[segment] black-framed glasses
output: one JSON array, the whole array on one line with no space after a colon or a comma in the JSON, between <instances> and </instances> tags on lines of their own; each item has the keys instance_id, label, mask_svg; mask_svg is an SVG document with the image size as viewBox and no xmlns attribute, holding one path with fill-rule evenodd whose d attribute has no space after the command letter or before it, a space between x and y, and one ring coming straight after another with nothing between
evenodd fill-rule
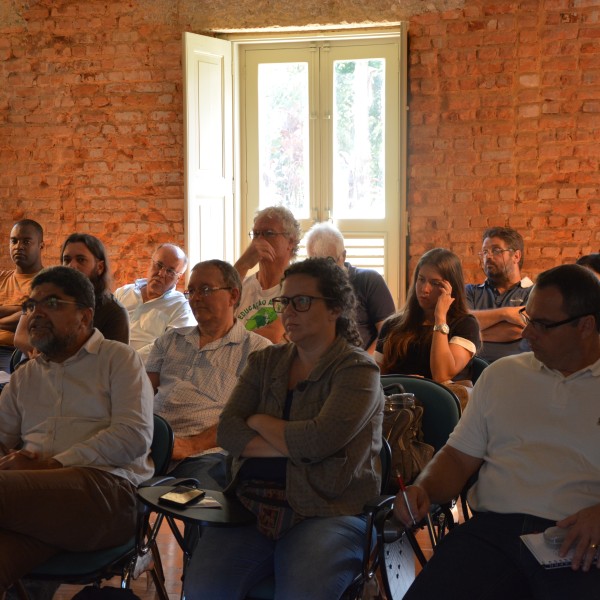
<instances>
[{"instance_id":1,"label":"black-framed glasses","mask_svg":"<svg viewBox=\"0 0 600 600\"><path fill-rule=\"evenodd\" d=\"M271 230L251 230L248 234L251 239L257 238L261 236L266 239L271 239L279 235L287 235L286 232L279 232Z\"/></svg>"},{"instance_id":2,"label":"black-framed glasses","mask_svg":"<svg viewBox=\"0 0 600 600\"><path fill-rule=\"evenodd\" d=\"M273 298L272 301L273 309L278 313L284 312L285 308L291 303L294 310L298 312L305 312L309 310L313 300L336 300L328 297L318 297L307 295L297 295L292 297L282 296Z\"/></svg>"},{"instance_id":3,"label":"black-framed glasses","mask_svg":"<svg viewBox=\"0 0 600 600\"><path fill-rule=\"evenodd\" d=\"M511 252L515 250L511 248L504 249L499 247L494 247L490 249L485 249L478 253L478 258L483 259L489 256L499 257L506 252Z\"/></svg>"},{"instance_id":4,"label":"black-framed glasses","mask_svg":"<svg viewBox=\"0 0 600 600\"><path fill-rule=\"evenodd\" d=\"M22 312L25 315L33 313L38 306L49 311L57 311L61 305L67 304L80 306L85 308L85 306L79 302L61 299L54 296L49 296L41 300L28 299L21 304Z\"/></svg>"},{"instance_id":5,"label":"black-framed glasses","mask_svg":"<svg viewBox=\"0 0 600 600\"><path fill-rule=\"evenodd\" d=\"M152 258L152 265L154 270L158 273L160 273L160 271L164 271L167 276L173 279L177 277L181 274L173 269L168 267L159 261L154 261Z\"/></svg>"},{"instance_id":6,"label":"black-framed glasses","mask_svg":"<svg viewBox=\"0 0 600 600\"><path fill-rule=\"evenodd\" d=\"M546 322L535 319L531 319L526 313L526 308L524 307L518 312L526 325L531 325L537 332L544 333L551 329L570 323L587 316L595 315L597 313L588 313L571 317L570 318L555 322Z\"/></svg>"},{"instance_id":7,"label":"black-framed glasses","mask_svg":"<svg viewBox=\"0 0 600 600\"><path fill-rule=\"evenodd\" d=\"M233 287L211 287L206 285L198 288L190 288L184 291L184 295L188 300L195 295L198 295L206 297L217 291L222 290L231 290Z\"/></svg>"}]
</instances>

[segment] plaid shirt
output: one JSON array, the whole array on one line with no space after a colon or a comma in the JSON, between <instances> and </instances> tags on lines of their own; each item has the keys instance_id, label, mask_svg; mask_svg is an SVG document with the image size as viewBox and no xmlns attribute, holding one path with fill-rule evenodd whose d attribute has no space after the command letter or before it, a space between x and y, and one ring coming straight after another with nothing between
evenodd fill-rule
<instances>
[{"instance_id":1,"label":"plaid shirt","mask_svg":"<svg viewBox=\"0 0 600 600\"><path fill-rule=\"evenodd\" d=\"M225 336L200 348L198 326L170 330L155 341L146 363L146 371L160 373L160 385L154 400L154 412L167 420L179 438L195 435L216 424L222 409L234 388L251 352L271 344L268 340L256 334L247 331L237 319L235 324Z\"/></svg>"}]
</instances>

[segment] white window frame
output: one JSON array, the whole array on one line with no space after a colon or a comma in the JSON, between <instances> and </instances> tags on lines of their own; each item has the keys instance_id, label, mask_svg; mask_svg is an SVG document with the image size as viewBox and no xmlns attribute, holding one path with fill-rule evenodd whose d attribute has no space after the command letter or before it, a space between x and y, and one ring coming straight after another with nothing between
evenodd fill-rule
<instances>
[{"instance_id":1,"label":"white window frame","mask_svg":"<svg viewBox=\"0 0 600 600\"><path fill-rule=\"evenodd\" d=\"M186 248L192 265L199 260L218 257L233 263L249 243L247 232L251 227L255 208L248 205L248 190L244 175L243 153L239 149L245 144L243 124L244 114L243 89L239 84L242 71L240 53L251 45L258 45L303 42L310 40L356 40L361 43L374 42L395 36L400 38L398 127L399 131L396 233L397 237L392 245L396 250L387 257L385 277L398 307L404 302L406 286L407 244L408 227L406 205L406 128L407 124L406 83L407 56L406 47L407 23L401 23L399 27L387 28L383 30L327 32L259 36L246 34L229 35L225 40L184 33L185 140ZM217 139L216 147L219 151L208 157L206 151L210 146L204 145L206 161L216 166L215 175L204 179L204 184L199 183L202 178L198 176L202 144L198 142L202 129ZM193 45L197 54L209 57L209 71L213 72L212 63L220 63L223 72L220 80L213 74L210 85L192 82L193 71L206 71L206 67L194 65ZM219 88L220 97L204 104L204 116L198 117L199 95L209 88ZM350 245L361 247L361 238L371 238L368 228L365 232L355 231ZM230 43L230 60L225 50L214 52L213 43L224 49ZM196 48L207 43L209 49L200 51ZM315 220L327 218L326 214L319 214Z\"/></svg>"}]
</instances>

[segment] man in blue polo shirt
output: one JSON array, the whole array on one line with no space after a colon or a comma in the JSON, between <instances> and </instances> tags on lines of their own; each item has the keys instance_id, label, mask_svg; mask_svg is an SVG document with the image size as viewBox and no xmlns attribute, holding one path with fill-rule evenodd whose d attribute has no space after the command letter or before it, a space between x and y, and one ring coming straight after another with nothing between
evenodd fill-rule
<instances>
[{"instance_id":1,"label":"man in blue polo shirt","mask_svg":"<svg viewBox=\"0 0 600 600\"><path fill-rule=\"evenodd\" d=\"M519 309L525 305L534 283L527 277L522 278L521 269L523 264L524 244L522 236L510 227L494 227L486 230L483 235L483 246L479 255L482 267L487 277L483 284L466 284L467 302L472 313L478 319L483 345L478 355L490 362L502 357L529 350L527 344L521 337L525 324L519 313Z\"/></svg>"}]
</instances>

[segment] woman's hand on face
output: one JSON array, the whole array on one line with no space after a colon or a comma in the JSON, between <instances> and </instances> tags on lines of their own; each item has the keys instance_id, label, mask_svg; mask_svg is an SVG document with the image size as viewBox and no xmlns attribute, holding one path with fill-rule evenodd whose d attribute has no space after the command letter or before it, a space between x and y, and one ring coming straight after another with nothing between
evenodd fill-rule
<instances>
[{"instance_id":1,"label":"woman's hand on face","mask_svg":"<svg viewBox=\"0 0 600 600\"><path fill-rule=\"evenodd\" d=\"M451 305L455 300L452 296L452 286L447 280L443 280L439 286L440 290L440 294L438 297L435 309L435 315L436 323L445 323L448 311Z\"/></svg>"}]
</instances>

